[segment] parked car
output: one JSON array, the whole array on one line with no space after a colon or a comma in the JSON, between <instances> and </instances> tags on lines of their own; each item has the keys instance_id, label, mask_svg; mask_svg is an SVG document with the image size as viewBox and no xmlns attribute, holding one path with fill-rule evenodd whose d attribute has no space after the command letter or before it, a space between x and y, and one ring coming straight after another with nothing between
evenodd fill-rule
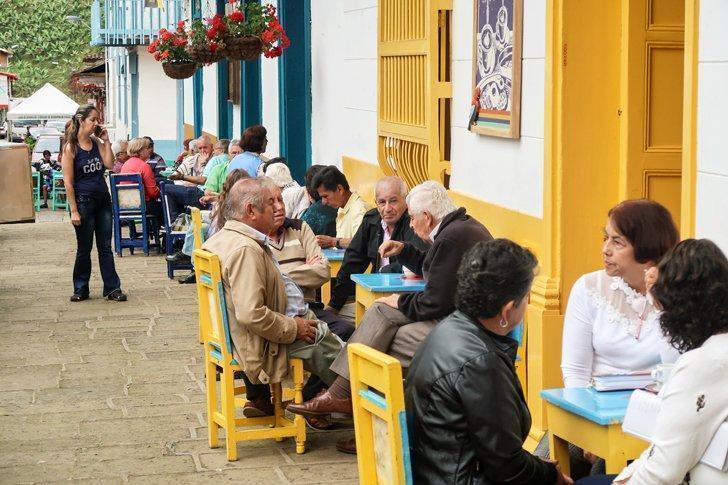
<instances>
[{"instance_id":1,"label":"parked car","mask_svg":"<svg viewBox=\"0 0 728 485\"><path fill-rule=\"evenodd\" d=\"M0 139L5 139L7 136L7 126L6 122L2 122L4 123L0 124Z\"/></svg>"},{"instance_id":2,"label":"parked car","mask_svg":"<svg viewBox=\"0 0 728 485\"><path fill-rule=\"evenodd\" d=\"M17 120L11 122L11 141L16 142L20 142L24 141L26 136L27 128L34 127L39 125L39 120Z\"/></svg>"},{"instance_id":3,"label":"parked car","mask_svg":"<svg viewBox=\"0 0 728 485\"><path fill-rule=\"evenodd\" d=\"M31 159L31 163L34 163L43 158L43 151L48 150L51 152L51 160L57 161L63 141L63 137L61 133L49 134L41 135L37 138L36 143L33 149Z\"/></svg>"},{"instance_id":4,"label":"parked car","mask_svg":"<svg viewBox=\"0 0 728 485\"><path fill-rule=\"evenodd\" d=\"M46 129L47 128L54 128L58 131L64 134L67 121L68 120L48 120L45 124Z\"/></svg>"},{"instance_id":5,"label":"parked car","mask_svg":"<svg viewBox=\"0 0 728 485\"><path fill-rule=\"evenodd\" d=\"M53 127L36 126L30 128L30 132L31 136L37 140L40 136L45 135L60 135L61 131Z\"/></svg>"}]
</instances>

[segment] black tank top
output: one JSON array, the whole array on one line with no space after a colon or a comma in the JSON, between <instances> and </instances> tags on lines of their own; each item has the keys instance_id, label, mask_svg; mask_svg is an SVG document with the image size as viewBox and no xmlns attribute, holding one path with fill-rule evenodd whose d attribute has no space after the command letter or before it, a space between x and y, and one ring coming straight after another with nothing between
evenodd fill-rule
<instances>
[{"instance_id":1,"label":"black tank top","mask_svg":"<svg viewBox=\"0 0 728 485\"><path fill-rule=\"evenodd\" d=\"M74 188L76 195L81 195L96 198L102 198L108 196L108 188L104 179L104 167L97 142L91 139L93 145L91 150L85 150L79 145L76 146L76 150L74 162Z\"/></svg>"}]
</instances>

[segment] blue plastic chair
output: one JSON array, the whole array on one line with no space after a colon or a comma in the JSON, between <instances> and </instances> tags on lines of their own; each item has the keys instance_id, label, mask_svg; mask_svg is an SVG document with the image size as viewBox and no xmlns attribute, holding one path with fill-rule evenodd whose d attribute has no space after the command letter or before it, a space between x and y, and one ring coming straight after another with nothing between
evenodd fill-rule
<instances>
[{"instance_id":1,"label":"blue plastic chair","mask_svg":"<svg viewBox=\"0 0 728 485\"><path fill-rule=\"evenodd\" d=\"M124 248L129 248L131 253L134 254L134 249L139 247L143 249L145 255L149 256L149 232L151 220L156 218L146 214L145 192L140 174L111 174L110 179L113 213L115 252L121 257ZM123 237L121 231L123 221L130 227L130 237ZM136 229L137 222L141 222L141 237Z\"/></svg>"},{"instance_id":2,"label":"blue plastic chair","mask_svg":"<svg viewBox=\"0 0 728 485\"><path fill-rule=\"evenodd\" d=\"M169 256L174 254L174 243L180 240L183 244L186 235L186 231L172 231L171 225L174 221L170 221L170 215L165 186L166 188L166 183L160 183L163 212L164 226L165 236L164 234L166 254ZM167 261L167 270L168 278L173 279L175 270L193 270L192 262L178 263Z\"/></svg>"}]
</instances>

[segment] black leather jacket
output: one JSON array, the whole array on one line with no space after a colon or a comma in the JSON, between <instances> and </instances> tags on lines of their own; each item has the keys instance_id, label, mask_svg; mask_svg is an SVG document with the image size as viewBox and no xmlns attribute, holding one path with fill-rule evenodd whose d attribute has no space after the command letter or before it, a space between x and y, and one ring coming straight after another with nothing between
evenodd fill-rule
<instances>
[{"instance_id":1,"label":"black leather jacket","mask_svg":"<svg viewBox=\"0 0 728 485\"><path fill-rule=\"evenodd\" d=\"M557 476L556 468L525 451L522 446L531 426L531 417L514 368L517 341L488 332L477 322L456 310L441 322L429 335L418 350L409 369L406 384L406 405L410 438L413 474L416 484L518 484L549 485L555 483Z\"/></svg>"}]
</instances>

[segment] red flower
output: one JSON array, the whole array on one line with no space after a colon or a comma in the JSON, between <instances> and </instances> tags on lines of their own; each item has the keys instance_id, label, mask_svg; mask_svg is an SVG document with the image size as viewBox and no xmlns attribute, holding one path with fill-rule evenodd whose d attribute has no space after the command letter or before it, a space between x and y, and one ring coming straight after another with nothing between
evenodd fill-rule
<instances>
[{"instance_id":1,"label":"red flower","mask_svg":"<svg viewBox=\"0 0 728 485\"><path fill-rule=\"evenodd\" d=\"M161 57L161 56L160 52L155 52L154 54L154 58L156 61L160 61Z\"/></svg>"},{"instance_id":2,"label":"red flower","mask_svg":"<svg viewBox=\"0 0 728 485\"><path fill-rule=\"evenodd\" d=\"M282 48L279 46L270 49L263 54L267 58L272 58L279 57L282 53Z\"/></svg>"},{"instance_id":3,"label":"red flower","mask_svg":"<svg viewBox=\"0 0 728 485\"><path fill-rule=\"evenodd\" d=\"M210 42L209 47L210 52L215 53L218 48L218 44L215 42Z\"/></svg>"},{"instance_id":4,"label":"red flower","mask_svg":"<svg viewBox=\"0 0 728 485\"><path fill-rule=\"evenodd\" d=\"M182 37L176 37L173 42L174 46L185 46L187 43L186 39Z\"/></svg>"},{"instance_id":5,"label":"red flower","mask_svg":"<svg viewBox=\"0 0 728 485\"><path fill-rule=\"evenodd\" d=\"M177 24L177 29L179 32L183 32L184 30L185 25L185 21L184 20L180 20Z\"/></svg>"},{"instance_id":6,"label":"red flower","mask_svg":"<svg viewBox=\"0 0 728 485\"><path fill-rule=\"evenodd\" d=\"M263 43L266 44L270 44L274 42L275 40L275 33L271 30L267 30L263 31L260 37Z\"/></svg>"},{"instance_id":7,"label":"red flower","mask_svg":"<svg viewBox=\"0 0 728 485\"><path fill-rule=\"evenodd\" d=\"M211 40L216 38L217 34L218 31L216 27L211 27L207 32L206 34L207 38Z\"/></svg>"},{"instance_id":8,"label":"red flower","mask_svg":"<svg viewBox=\"0 0 728 485\"><path fill-rule=\"evenodd\" d=\"M167 41L173 38L174 36L172 33L166 30L163 31L165 32L161 32L160 30L160 37L161 37L163 41Z\"/></svg>"},{"instance_id":9,"label":"red flower","mask_svg":"<svg viewBox=\"0 0 728 485\"><path fill-rule=\"evenodd\" d=\"M168 58L170 54L169 51L164 51L163 53L162 51L161 57L162 59L166 59Z\"/></svg>"},{"instance_id":10,"label":"red flower","mask_svg":"<svg viewBox=\"0 0 728 485\"><path fill-rule=\"evenodd\" d=\"M234 22L239 23L243 22L245 19L243 12L239 11L235 11L228 15L229 19Z\"/></svg>"}]
</instances>

